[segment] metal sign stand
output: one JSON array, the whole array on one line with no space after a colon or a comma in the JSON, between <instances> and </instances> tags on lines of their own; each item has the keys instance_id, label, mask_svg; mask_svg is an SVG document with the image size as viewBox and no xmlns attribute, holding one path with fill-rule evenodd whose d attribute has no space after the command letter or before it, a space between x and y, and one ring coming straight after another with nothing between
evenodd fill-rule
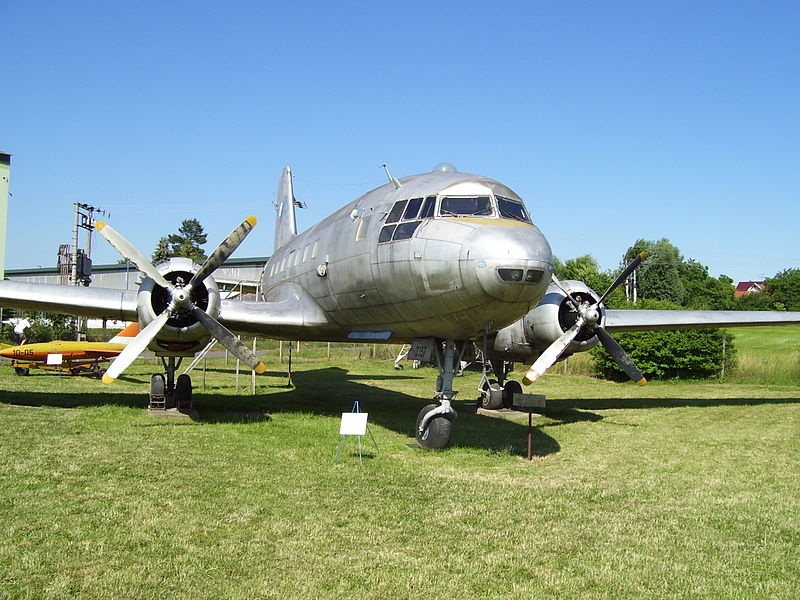
<instances>
[{"instance_id":1,"label":"metal sign stand","mask_svg":"<svg viewBox=\"0 0 800 600\"><path fill-rule=\"evenodd\" d=\"M342 420L340 426L340 441L335 454L334 461L338 460L348 435L354 435L358 437L358 442L359 462L363 465L362 446L362 437L368 433L375 449L376 453L378 449L377 444L367 422L368 413L360 413L359 400L355 400L353 406L351 413L342 413Z\"/></svg>"}]
</instances>

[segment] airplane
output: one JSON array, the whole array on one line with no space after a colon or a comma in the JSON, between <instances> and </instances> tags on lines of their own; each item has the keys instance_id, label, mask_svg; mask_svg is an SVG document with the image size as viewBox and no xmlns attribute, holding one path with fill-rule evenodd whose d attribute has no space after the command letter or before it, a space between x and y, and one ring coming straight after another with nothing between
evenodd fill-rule
<instances>
[{"instance_id":1,"label":"airplane","mask_svg":"<svg viewBox=\"0 0 800 600\"><path fill-rule=\"evenodd\" d=\"M255 216L246 218L200 266L185 258L172 258L155 266L125 238L105 222L98 221L94 228L145 275L137 291L0 281L0 306L140 322L141 332L113 362L102 379L111 384L146 347L162 358L165 373L151 377L151 397L165 394L180 403L192 397L189 375L174 376L180 360L201 350L212 337L257 373L266 367L232 332L289 340L322 341L362 341L411 344L408 359L436 363L438 370L434 400L419 412L414 433L421 448L444 448L450 444L455 416L453 380L461 360L471 360L478 344L497 371L499 381L488 383L483 403L492 406L505 401L520 387L518 382L508 381L504 363L511 360L535 361L523 383L532 381L558 359L601 343L636 382L645 379L607 331L693 326L712 327L770 323L800 322L800 313L725 313L688 311L679 316L666 311L610 311L602 301L636 266L641 257L626 268L602 296L579 281L559 282L553 275L553 255L547 239L534 223L522 199L506 185L483 176L460 172L446 162L429 172L397 179L385 167L388 182L362 195L302 233L297 233L292 172L288 166L281 172L275 202L275 250L262 269L257 301L222 300L212 274L235 250L256 224Z\"/></svg>"},{"instance_id":2,"label":"airplane","mask_svg":"<svg viewBox=\"0 0 800 600\"><path fill-rule=\"evenodd\" d=\"M14 346L0 343L0 357L11 360L16 374L22 376L28 375L30 367L76 374L90 372L101 376L100 363L109 361L119 355L127 345L139 332L139 325L135 322L128 325L107 342L71 341L58 340Z\"/></svg>"}]
</instances>

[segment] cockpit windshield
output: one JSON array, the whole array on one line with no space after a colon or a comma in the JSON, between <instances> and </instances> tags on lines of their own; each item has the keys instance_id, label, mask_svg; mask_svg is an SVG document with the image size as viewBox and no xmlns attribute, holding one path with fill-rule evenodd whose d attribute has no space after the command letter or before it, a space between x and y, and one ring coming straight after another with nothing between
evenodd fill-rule
<instances>
[{"instance_id":1,"label":"cockpit windshield","mask_svg":"<svg viewBox=\"0 0 800 600\"><path fill-rule=\"evenodd\" d=\"M518 220L527 223L532 223L525 207L521 202L498 196L496 197L501 218L506 218Z\"/></svg>"},{"instance_id":2,"label":"cockpit windshield","mask_svg":"<svg viewBox=\"0 0 800 600\"><path fill-rule=\"evenodd\" d=\"M440 216L489 216L494 213L490 196L472 196L468 197L454 196L442 196L440 206Z\"/></svg>"}]
</instances>

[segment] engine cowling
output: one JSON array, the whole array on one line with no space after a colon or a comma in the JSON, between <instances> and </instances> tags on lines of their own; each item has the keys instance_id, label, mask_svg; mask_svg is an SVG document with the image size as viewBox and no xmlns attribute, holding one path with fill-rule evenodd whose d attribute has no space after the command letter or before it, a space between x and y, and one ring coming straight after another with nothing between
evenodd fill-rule
<instances>
[{"instance_id":1,"label":"engine cowling","mask_svg":"<svg viewBox=\"0 0 800 600\"><path fill-rule=\"evenodd\" d=\"M576 322L577 314L564 292L556 285L550 284L547 292L540 302L521 319L496 333L491 347L491 359L500 359L511 362L532 362L546 349ZM594 332L583 328L569 345L559 359L565 358L572 354L589 350L600 342ZM581 281L567 280L560 283L578 301L593 304L599 300L599 295ZM599 324L603 324L605 317L605 308L601 304Z\"/></svg>"},{"instance_id":2,"label":"engine cowling","mask_svg":"<svg viewBox=\"0 0 800 600\"><path fill-rule=\"evenodd\" d=\"M184 313L177 311L168 319L166 324L147 347L160 356L191 356L206 346L211 337L208 331L190 311ZM137 304L140 326L142 330L167 308L170 300L168 292L149 277L145 277L140 285L137 297ZM172 284L179 288L187 284L200 267L189 258L173 258L154 267ZM216 283L212 276L208 276L202 283L193 285L192 294L194 304L213 318L218 319L220 304L220 294Z\"/></svg>"}]
</instances>

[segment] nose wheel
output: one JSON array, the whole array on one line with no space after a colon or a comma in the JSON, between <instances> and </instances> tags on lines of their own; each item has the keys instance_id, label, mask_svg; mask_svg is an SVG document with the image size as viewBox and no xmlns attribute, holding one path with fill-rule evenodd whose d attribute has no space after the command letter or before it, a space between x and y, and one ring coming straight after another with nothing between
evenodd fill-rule
<instances>
[{"instance_id":1,"label":"nose wheel","mask_svg":"<svg viewBox=\"0 0 800 600\"><path fill-rule=\"evenodd\" d=\"M436 344L436 358L440 373L437 379L437 391L436 398L440 404L429 404L422 409L417 418L415 432L416 441L420 447L428 449L443 449L450 445L452 433L452 423L457 414L450 404L457 392L453 390L452 384L456 368L456 342L452 340L445 340L443 353L440 344Z\"/></svg>"}]
</instances>

